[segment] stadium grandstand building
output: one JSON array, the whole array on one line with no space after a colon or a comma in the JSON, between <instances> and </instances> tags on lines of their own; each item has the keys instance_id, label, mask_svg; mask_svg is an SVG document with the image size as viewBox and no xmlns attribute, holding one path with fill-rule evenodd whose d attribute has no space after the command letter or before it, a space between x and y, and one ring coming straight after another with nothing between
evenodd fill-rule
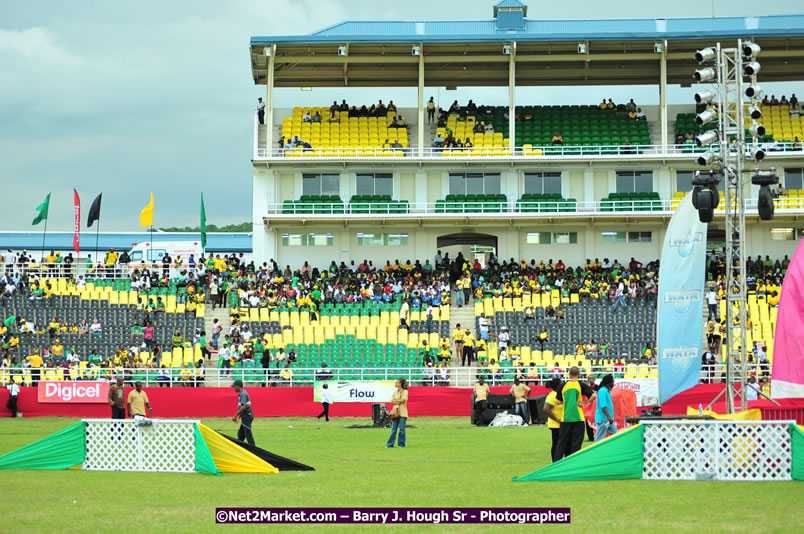
<instances>
[{"instance_id":1,"label":"stadium grandstand building","mask_svg":"<svg viewBox=\"0 0 804 534\"><path fill-rule=\"evenodd\" d=\"M253 150L253 251L258 263L273 258L281 265L324 264L335 261L432 260L436 250L467 253L495 250L500 258L552 259L579 266L588 258L658 259L667 221L691 185L699 148L692 142L696 105L670 105L667 100L668 85L692 85L696 50L712 45L734 46L737 38L750 38L762 46L760 82L799 81L804 71L804 15L710 18L617 20L539 20L527 17L527 6L516 0L503 0L494 7L491 21L346 21L303 36L252 36L250 52L254 83L266 87L263 125L255 116ZM758 186L747 185L747 253L778 258L792 254L804 228L798 220L804 212L804 155L800 142L804 125L799 103L766 103L763 107L765 159L759 166L774 168L780 179L775 219L761 223L756 212ZM615 85L655 85L659 104L636 108L628 101L603 105L591 94L588 105L536 105L516 98L518 86L611 86ZM324 100L316 107L275 108L274 87L377 87L377 99L334 109ZM456 109L429 110L430 87L508 87L508 106L463 102ZM417 105L388 109L396 88L418 87ZM723 242L723 202L710 227L710 242Z\"/></svg>"}]
</instances>

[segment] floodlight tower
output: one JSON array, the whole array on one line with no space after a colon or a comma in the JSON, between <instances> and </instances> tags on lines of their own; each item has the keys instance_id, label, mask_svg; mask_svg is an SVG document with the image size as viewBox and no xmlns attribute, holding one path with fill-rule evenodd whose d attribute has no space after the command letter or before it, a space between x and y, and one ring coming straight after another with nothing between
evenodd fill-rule
<instances>
[{"instance_id":1,"label":"floodlight tower","mask_svg":"<svg viewBox=\"0 0 804 534\"><path fill-rule=\"evenodd\" d=\"M761 67L756 59L761 50L755 43L738 39L736 48L722 48L720 44L696 52L695 57L702 67L693 76L700 83L712 82L712 89L695 94L696 103L708 106L695 119L700 126L716 122L717 130L703 131L695 140L699 147L710 147L696 159L699 164L721 174L725 183L726 291L726 328L723 334L722 356L726 363L726 389L728 411L733 414L737 409L736 396L740 397L741 412L747 409L747 309L745 230L745 174L747 159L757 163L764 158L764 152L758 145L758 137L764 134L764 127L757 122L763 114L756 104L762 91L756 84L756 77ZM701 196L697 205L702 222L708 222L703 219L717 205L716 193ZM747 114L751 121L750 131L750 145L746 138ZM750 78L752 84L744 90L744 77ZM714 195L714 206L706 205ZM739 383L741 393L736 392Z\"/></svg>"}]
</instances>

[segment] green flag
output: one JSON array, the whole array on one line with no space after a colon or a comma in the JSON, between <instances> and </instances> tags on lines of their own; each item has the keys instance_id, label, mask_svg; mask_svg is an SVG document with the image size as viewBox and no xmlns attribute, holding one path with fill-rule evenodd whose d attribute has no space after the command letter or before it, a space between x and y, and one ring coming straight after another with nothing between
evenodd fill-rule
<instances>
[{"instance_id":1,"label":"green flag","mask_svg":"<svg viewBox=\"0 0 804 534\"><path fill-rule=\"evenodd\" d=\"M202 248L205 249L207 244L206 217L203 195L201 192L200 220L200 228L201 240Z\"/></svg>"},{"instance_id":2,"label":"green flag","mask_svg":"<svg viewBox=\"0 0 804 534\"><path fill-rule=\"evenodd\" d=\"M38 215L32 220L32 225L37 225L41 222L47 219L48 215L49 203L51 195L50 192L46 197L43 203L37 207Z\"/></svg>"}]
</instances>

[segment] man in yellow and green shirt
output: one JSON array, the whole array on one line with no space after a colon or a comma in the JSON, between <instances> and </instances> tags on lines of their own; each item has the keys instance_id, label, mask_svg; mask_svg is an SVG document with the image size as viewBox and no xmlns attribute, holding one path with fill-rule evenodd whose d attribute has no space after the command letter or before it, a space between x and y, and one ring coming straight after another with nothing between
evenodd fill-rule
<instances>
[{"instance_id":1,"label":"man in yellow and green shirt","mask_svg":"<svg viewBox=\"0 0 804 534\"><path fill-rule=\"evenodd\" d=\"M564 404L563 420L560 425L559 432L559 440L553 458L555 462L580 450L582 446L585 429L585 418L582 411L582 407L596 398L596 392L585 383L579 381L580 372L577 366L572 366L569 372L569 379L557 393L556 398Z\"/></svg>"}]
</instances>

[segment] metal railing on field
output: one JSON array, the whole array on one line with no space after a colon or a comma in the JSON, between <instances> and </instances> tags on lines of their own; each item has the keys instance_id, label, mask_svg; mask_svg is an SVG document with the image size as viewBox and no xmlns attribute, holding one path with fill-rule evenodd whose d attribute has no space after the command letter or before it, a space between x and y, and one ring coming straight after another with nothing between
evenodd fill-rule
<instances>
[{"instance_id":1,"label":"metal railing on field","mask_svg":"<svg viewBox=\"0 0 804 534\"><path fill-rule=\"evenodd\" d=\"M402 377L415 386L438 386L471 387L481 375L492 385L508 385L518 376L525 384L546 386L554 375L564 379L568 377L569 366L565 364L556 369L552 365L520 368L506 363L496 372L485 366L439 368L409 367L293 367L289 368L235 367L133 368L87 367L81 366L45 368L19 367L0 367L0 385L6 385L12 380L23 386L31 386L40 381L114 380L121 375L128 385L138 381L149 387L227 387L236 379L242 380L246 385L272 387L291 387L310 386L317 380L358 381L392 381ZM580 366L583 378L592 373L599 379L606 374L613 374L616 380L634 383L658 378L657 366L626 364L623 369L609 365ZM703 366L700 375L700 382L721 383L725 378L725 365ZM764 369L754 369L760 376Z\"/></svg>"},{"instance_id":2,"label":"metal railing on field","mask_svg":"<svg viewBox=\"0 0 804 534\"><path fill-rule=\"evenodd\" d=\"M73 278L77 280L82 276L84 281L130 278L136 270L148 269L161 275L166 275L170 279L175 279L181 275L187 277L192 273L195 277L207 271L206 266L199 264L192 265L185 263L176 264L172 263L166 266L160 262L134 262L126 264L115 263L114 265L88 265L84 259L70 263L64 262L66 254L63 254L58 263L50 263L45 260L28 263L10 263L0 262L0 273L20 275L25 274L42 278ZM39 256L38 250L34 255ZM44 252L46 257L48 252Z\"/></svg>"}]
</instances>

